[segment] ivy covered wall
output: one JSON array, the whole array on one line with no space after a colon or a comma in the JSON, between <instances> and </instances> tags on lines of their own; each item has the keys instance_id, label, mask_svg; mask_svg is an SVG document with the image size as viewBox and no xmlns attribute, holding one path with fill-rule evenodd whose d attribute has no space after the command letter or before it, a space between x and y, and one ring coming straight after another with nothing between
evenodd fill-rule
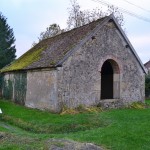
<instances>
[{"instance_id":1,"label":"ivy covered wall","mask_svg":"<svg viewBox=\"0 0 150 150\"><path fill-rule=\"evenodd\" d=\"M146 99L150 99L150 72L147 76L146 74L145 83L145 95Z\"/></svg>"},{"instance_id":2,"label":"ivy covered wall","mask_svg":"<svg viewBox=\"0 0 150 150\"><path fill-rule=\"evenodd\" d=\"M3 76L4 75L0 74L0 97L2 97L2 88Z\"/></svg>"},{"instance_id":3,"label":"ivy covered wall","mask_svg":"<svg viewBox=\"0 0 150 150\"><path fill-rule=\"evenodd\" d=\"M18 72L20 73L9 73L5 74L5 75L2 79L2 92L3 98L12 100L17 103L24 105L25 101L26 93L27 77L27 73L25 72L20 72L22 73Z\"/></svg>"}]
</instances>

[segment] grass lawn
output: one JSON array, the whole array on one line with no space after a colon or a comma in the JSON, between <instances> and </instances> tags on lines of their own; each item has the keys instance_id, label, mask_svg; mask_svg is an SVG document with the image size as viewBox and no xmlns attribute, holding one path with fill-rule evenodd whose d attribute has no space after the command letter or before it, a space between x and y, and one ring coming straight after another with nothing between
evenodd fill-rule
<instances>
[{"instance_id":1,"label":"grass lawn","mask_svg":"<svg viewBox=\"0 0 150 150\"><path fill-rule=\"evenodd\" d=\"M127 109L113 110L105 111L97 113L83 113L71 115L72 114L66 114L62 115L49 113L31 109L20 106L7 101L0 100L0 107L4 113L0 117L0 132L4 133L4 138L0 138L0 149L46 149L46 141L50 138L61 138L70 139L82 142L88 142L105 147L106 149L119 150L150 150L150 108L140 109ZM150 99L146 102L150 104Z\"/></svg>"}]
</instances>

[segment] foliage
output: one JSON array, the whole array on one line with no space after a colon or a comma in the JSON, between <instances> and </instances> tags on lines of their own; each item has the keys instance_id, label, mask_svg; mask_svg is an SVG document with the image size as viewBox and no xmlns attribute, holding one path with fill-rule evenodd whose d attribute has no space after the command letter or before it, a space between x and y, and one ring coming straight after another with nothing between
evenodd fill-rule
<instances>
[{"instance_id":1,"label":"foliage","mask_svg":"<svg viewBox=\"0 0 150 150\"><path fill-rule=\"evenodd\" d=\"M45 32L41 32L39 39L40 42L41 40L49 38L59 34L63 32L62 31L59 25L55 23L53 24L52 24L48 27L47 27Z\"/></svg>"},{"instance_id":2,"label":"foliage","mask_svg":"<svg viewBox=\"0 0 150 150\"><path fill-rule=\"evenodd\" d=\"M150 98L150 74L148 74L147 76L146 74L145 81L145 94L146 98Z\"/></svg>"},{"instance_id":3,"label":"foliage","mask_svg":"<svg viewBox=\"0 0 150 150\"><path fill-rule=\"evenodd\" d=\"M65 29L61 29L59 25L55 23L50 25L50 26L46 28L46 31L40 33L40 37L38 37L39 41L55 36L64 32L68 30L82 26L91 22L109 15L113 13L118 21L118 22L122 27L124 23L123 15L122 14L117 7L115 7L112 5L108 6L108 8L106 12L103 12L102 9L98 9L98 8L91 10L93 11L88 10L84 10L82 11L79 4L78 5L77 0L70 0L71 2L71 7L67 9L69 9L69 15L67 21L67 28ZM38 43L33 42L32 46L34 46Z\"/></svg>"},{"instance_id":4,"label":"foliage","mask_svg":"<svg viewBox=\"0 0 150 150\"><path fill-rule=\"evenodd\" d=\"M88 10L84 10L82 11L79 4L78 5L77 0L71 0L71 8L69 8L69 16L67 22L68 27L66 28L70 29L79 27L84 25L101 18L109 15L113 13L118 21L119 24L122 25L124 24L123 20L123 16L122 14L117 7L115 7L112 5L108 6L108 8L106 12L103 12L102 9L96 9L98 8L91 10L93 11Z\"/></svg>"},{"instance_id":5,"label":"foliage","mask_svg":"<svg viewBox=\"0 0 150 150\"><path fill-rule=\"evenodd\" d=\"M24 105L24 103L26 95L27 78L27 73L25 72L21 72L23 73L15 73L13 76L13 80L12 78L8 79L3 79L2 83L3 85L3 98L6 99L7 99L11 100L13 96L13 98L14 102L19 104Z\"/></svg>"},{"instance_id":6,"label":"foliage","mask_svg":"<svg viewBox=\"0 0 150 150\"><path fill-rule=\"evenodd\" d=\"M119 10L118 8L112 5L109 5L108 7L108 11L107 9L106 14L107 16L111 14L115 14L114 15L120 25L123 26L124 24L124 19L123 15Z\"/></svg>"},{"instance_id":7,"label":"foliage","mask_svg":"<svg viewBox=\"0 0 150 150\"><path fill-rule=\"evenodd\" d=\"M148 100L145 100L145 104L150 108L150 99L146 99Z\"/></svg>"},{"instance_id":8,"label":"foliage","mask_svg":"<svg viewBox=\"0 0 150 150\"><path fill-rule=\"evenodd\" d=\"M8 81L3 81L3 97L7 99L11 99L13 94L13 84L11 80L6 80Z\"/></svg>"},{"instance_id":9,"label":"foliage","mask_svg":"<svg viewBox=\"0 0 150 150\"><path fill-rule=\"evenodd\" d=\"M140 109L121 109L105 111L98 113L84 113L72 115L67 114L63 115L56 114L52 114L48 112L44 112L36 110L28 109L21 106L15 105L9 102L0 100L0 104L3 111L4 115L0 117L5 117L9 119L6 121L0 119L0 131L4 131L2 132L7 134L1 139L0 149L44 149L44 146L47 142L49 138L60 138L76 140L82 142L87 142L96 144L112 150L120 149L127 150L133 149L140 150L148 150L150 146L150 125L149 127L150 122L149 117L150 119L150 108ZM23 129L17 128L21 126L20 124L30 124L36 126L36 129L45 128L49 126L54 126L53 134L49 134L49 131L42 134L37 132L32 131L32 125L28 126L28 131ZM15 120L15 127L12 123L11 125L9 120ZM80 129L75 131L76 124L79 128L80 125ZM59 132L61 131L55 129L61 127L63 132ZM100 125L98 126L93 126L95 123ZM145 102L150 104L150 100ZM87 125L87 130L84 129ZM82 109L82 106L79 108ZM64 126L67 125L67 128Z\"/></svg>"},{"instance_id":10,"label":"foliage","mask_svg":"<svg viewBox=\"0 0 150 150\"><path fill-rule=\"evenodd\" d=\"M3 77L1 73L0 76L0 89L2 89ZM1 95L0 94L0 96L1 96Z\"/></svg>"},{"instance_id":11,"label":"foliage","mask_svg":"<svg viewBox=\"0 0 150 150\"><path fill-rule=\"evenodd\" d=\"M14 95L13 95L15 103L17 103L23 105L25 104L26 93L27 79L27 73L25 72L23 73L18 73L14 74L14 81L13 79L14 85Z\"/></svg>"},{"instance_id":12,"label":"foliage","mask_svg":"<svg viewBox=\"0 0 150 150\"><path fill-rule=\"evenodd\" d=\"M3 16L1 12L0 13L0 69L7 65L15 59L16 55L15 56L16 51L15 44L14 46L15 39L13 31L12 27L11 29L10 27L7 23L7 19Z\"/></svg>"},{"instance_id":13,"label":"foliage","mask_svg":"<svg viewBox=\"0 0 150 150\"><path fill-rule=\"evenodd\" d=\"M62 30L58 24L54 23L55 24L51 24L48 28L47 26L46 31L41 32L39 37L38 38L39 42L45 39L56 36L57 35L62 33L63 32L65 31L63 30ZM32 46L34 46L38 43L35 42L33 42Z\"/></svg>"}]
</instances>

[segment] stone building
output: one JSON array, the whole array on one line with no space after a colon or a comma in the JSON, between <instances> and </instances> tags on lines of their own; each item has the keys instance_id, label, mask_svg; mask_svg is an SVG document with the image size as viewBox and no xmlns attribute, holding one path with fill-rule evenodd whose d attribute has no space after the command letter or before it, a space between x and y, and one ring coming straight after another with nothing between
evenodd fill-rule
<instances>
[{"instance_id":1,"label":"stone building","mask_svg":"<svg viewBox=\"0 0 150 150\"><path fill-rule=\"evenodd\" d=\"M74 108L80 105L90 106L95 105L101 105L104 107L118 107L123 104L131 103L135 101L144 101L144 91L145 69L131 44L123 31L117 22L113 15L108 16L83 26L61 34L51 38L42 41L36 45L9 66L5 67L1 71L4 76L2 92L4 98L11 99L16 102L32 108L45 109L50 111L59 112L63 107Z\"/></svg>"},{"instance_id":2,"label":"stone building","mask_svg":"<svg viewBox=\"0 0 150 150\"><path fill-rule=\"evenodd\" d=\"M144 64L145 68L147 68L147 69L150 74L150 60Z\"/></svg>"}]
</instances>

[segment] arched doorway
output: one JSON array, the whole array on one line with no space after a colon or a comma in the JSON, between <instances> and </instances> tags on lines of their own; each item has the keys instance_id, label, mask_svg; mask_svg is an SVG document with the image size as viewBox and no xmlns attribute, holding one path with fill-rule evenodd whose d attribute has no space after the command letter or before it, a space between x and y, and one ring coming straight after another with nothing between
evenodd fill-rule
<instances>
[{"instance_id":1,"label":"arched doorway","mask_svg":"<svg viewBox=\"0 0 150 150\"><path fill-rule=\"evenodd\" d=\"M109 59L105 61L102 66L101 71L101 99L119 99L120 97L120 73L118 64L113 60L111 59Z\"/></svg>"}]
</instances>

